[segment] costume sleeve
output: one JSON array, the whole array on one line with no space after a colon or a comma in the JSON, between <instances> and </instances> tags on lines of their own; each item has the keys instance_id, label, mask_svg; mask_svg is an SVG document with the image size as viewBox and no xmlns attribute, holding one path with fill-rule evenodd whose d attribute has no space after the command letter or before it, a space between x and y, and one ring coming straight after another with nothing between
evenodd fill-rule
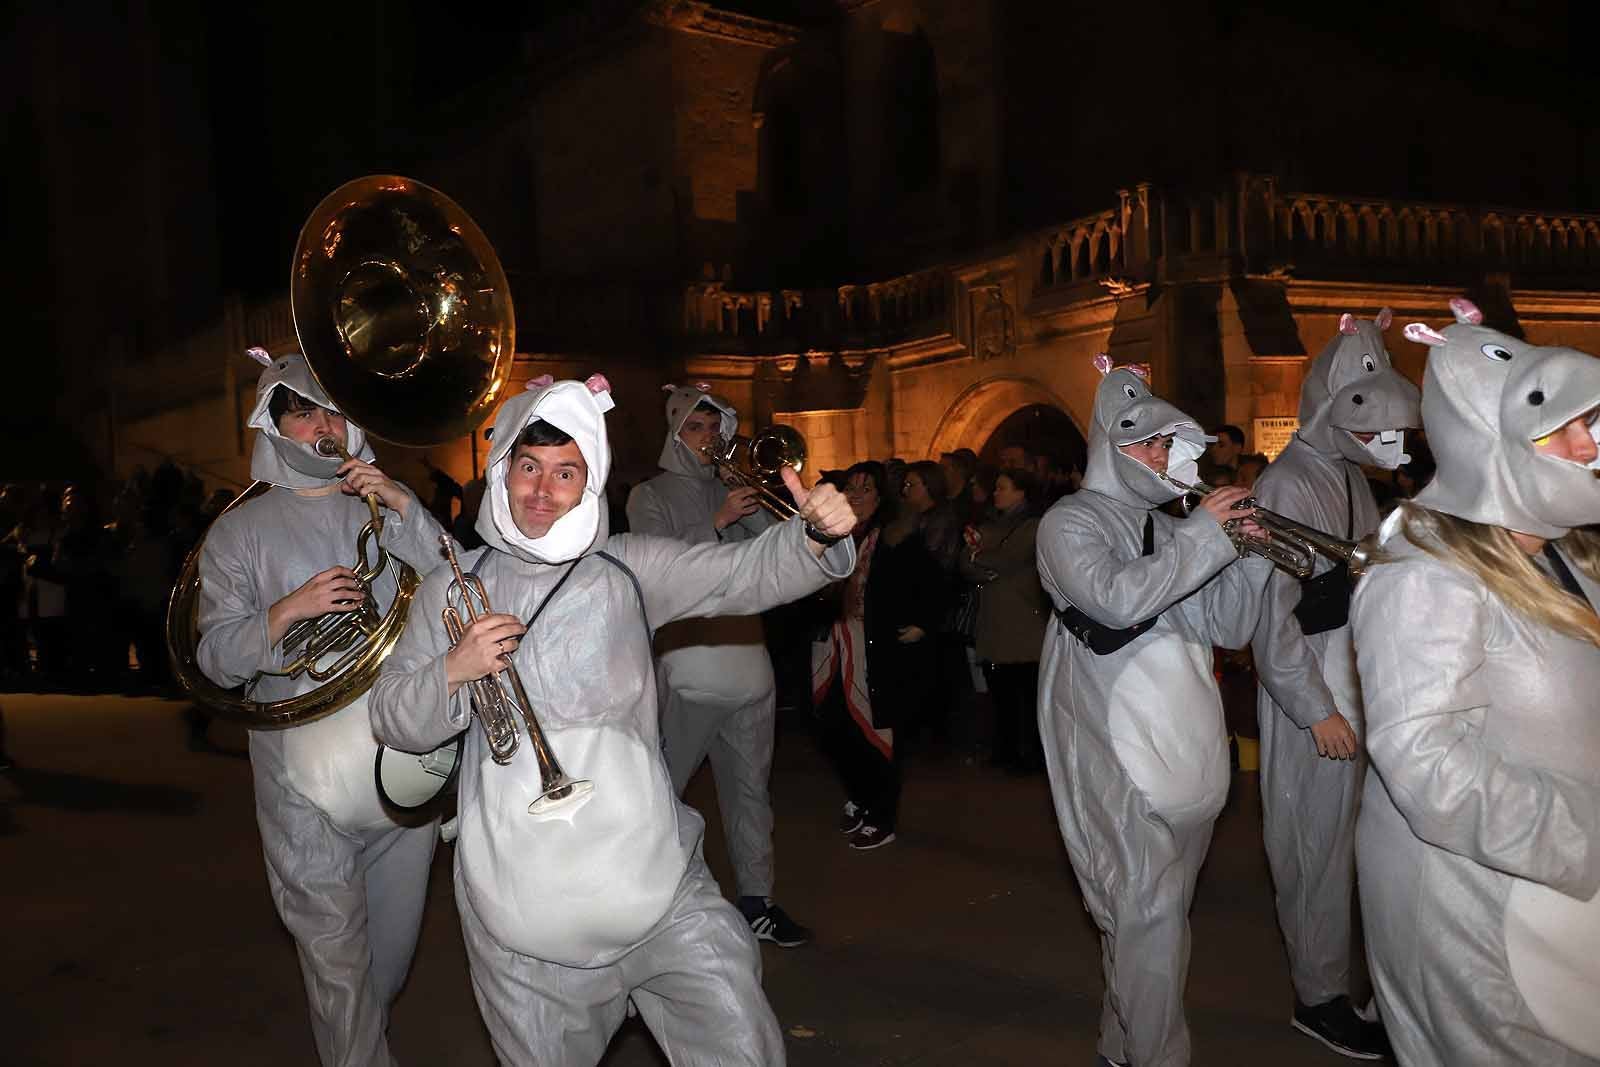
<instances>
[{"instance_id":1,"label":"costume sleeve","mask_svg":"<svg viewBox=\"0 0 1600 1067\"><path fill-rule=\"evenodd\" d=\"M696 516L693 522L683 522L648 483L642 483L631 490L626 506L630 532L696 543L717 542L720 538L714 524L714 512Z\"/></svg>"},{"instance_id":2,"label":"costume sleeve","mask_svg":"<svg viewBox=\"0 0 1600 1067\"><path fill-rule=\"evenodd\" d=\"M1353 605L1353 625L1367 721L1366 750L1396 806L1418 838L1497 870L1541 883L1579 899L1588 899L1600 884L1600 787L1547 769L1517 764L1484 738L1484 722L1493 711L1480 679L1486 641L1492 640L1488 595L1464 573L1441 564L1408 561L1379 566L1362 581Z\"/></svg>"},{"instance_id":3,"label":"costume sleeve","mask_svg":"<svg viewBox=\"0 0 1600 1067\"><path fill-rule=\"evenodd\" d=\"M1307 729L1338 711L1337 703L1326 683L1318 651L1307 638L1294 611L1302 594L1301 583L1263 558L1252 556L1244 558L1237 569L1249 574L1260 598L1259 620L1251 644L1258 677L1272 699L1299 728ZM1343 630L1329 635L1330 640L1345 639Z\"/></svg>"},{"instance_id":4,"label":"costume sleeve","mask_svg":"<svg viewBox=\"0 0 1600 1067\"><path fill-rule=\"evenodd\" d=\"M1073 605L1103 625L1124 629L1161 613L1196 590L1237 555L1223 528L1208 514L1200 511L1172 525L1172 540L1156 546L1155 554L1127 560L1120 558L1096 516L1087 509L1059 507L1048 512L1037 531L1037 560L1042 579Z\"/></svg>"},{"instance_id":5,"label":"costume sleeve","mask_svg":"<svg viewBox=\"0 0 1600 1067\"><path fill-rule=\"evenodd\" d=\"M725 541L743 541L753 539L780 521L764 507L760 507L750 515L741 518L721 531L721 539Z\"/></svg>"},{"instance_id":6,"label":"costume sleeve","mask_svg":"<svg viewBox=\"0 0 1600 1067\"><path fill-rule=\"evenodd\" d=\"M214 524L201 549L198 567L200 582L198 627L201 635L196 654L199 668L215 684L229 688L249 682L257 673L281 667L281 653L269 641L268 614L271 605L261 603L254 568L263 565L238 523L219 524Z\"/></svg>"},{"instance_id":7,"label":"costume sleeve","mask_svg":"<svg viewBox=\"0 0 1600 1067\"><path fill-rule=\"evenodd\" d=\"M465 686L450 697L444 660L450 646L439 616L453 575L448 567L437 567L426 577L411 607L407 624L370 691L369 713L373 735L385 745L407 752L428 752L443 744L470 723L470 710Z\"/></svg>"},{"instance_id":8,"label":"costume sleeve","mask_svg":"<svg viewBox=\"0 0 1600 1067\"><path fill-rule=\"evenodd\" d=\"M855 564L854 540L846 537L817 557L809 550L802 522L796 519L778 524L750 542L687 545L682 542L630 534L615 537L616 551L639 578L651 626L659 627L678 618L754 614L806 596L830 582L849 576Z\"/></svg>"},{"instance_id":9,"label":"costume sleeve","mask_svg":"<svg viewBox=\"0 0 1600 1067\"><path fill-rule=\"evenodd\" d=\"M1203 586L1199 595L1183 603L1192 605L1197 614L1200 631L1208 634L1213 645L1233 650L1241 649L1250 644L1257 629L1260 607L1260 593L1253 575L1246 567L1249 557L1228 563L1213 579Z\"/></svg>"},{"instance_id":10,"label":"costume sleeve","mask_svg":"<svg viewBox=\"0 0 1600 1067\"><path fill-rule=\"evenodd\" d=\"M446 532L429 510L409 488L400 486L411 498L407 516L403 520L397 512L385 512L384 544L389 551L410 565L420 575L425 575L443 563L443 554L438 539ZM460 546L455 544L456 551L461 551Z\"/></svg>"}]
</instances>

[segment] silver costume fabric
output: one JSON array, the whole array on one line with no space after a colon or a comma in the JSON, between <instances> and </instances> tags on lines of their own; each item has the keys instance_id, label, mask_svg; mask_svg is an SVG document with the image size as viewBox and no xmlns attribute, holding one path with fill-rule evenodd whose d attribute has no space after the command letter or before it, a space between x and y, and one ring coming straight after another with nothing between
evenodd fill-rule
<instances>
[{"instance_id":1,"label":"silver costume fabric","mask_svg":"<svg viewBox=\"0 0 1600 1067\"><path fill-rule=\"evenodd\" d=\"M662 627L656 635L657 671L662 709L662 743L674 789L680 796L699 766L710 757L738 896L770 897L774 887L773 818L769 789L776 714L775 682L759 615L687 619ZM668 429L661 457L662 472L633 489L626 504L630 531L696 543L745 541L772 525L772 515L762 509L718 531L713 521L729 492L711 465L700 463L677 434L698 403L709 403L720 413L720 433L729 438L737 431L737 412L727 400L692 387L673 388L667 402Z\"/></svg>"},{"instance_id":2,"label":"silver costume fabric","mask_svg":"<svg viewBox=\"0 0 1600 1067\"><path fill-rule=\"evenodd\" d=\"M1363 751L1350 761L1321 757L1309 729L1337 711L1359 736L1365 731L1349 626L1307 636L1294 612L1303 592L1300 581L1255 555L1246 561L1262 587L1260 619L1253 643L1257 675L1264 838L1294 990L1301 1003L1314 1006L1349 993L1353 929L1356 817L1367 760ZM1420 423L1418 389L1395 372L1378 324L1345 316L1344 325L1312 363L1302 393L1299 432L1259 478L1253 491L1261 506L1340 539L1363 539L1378 527L1378 507L1358 461L1375 462L1351 432L1399 433ZM1327 573L1334 565L1319 555L1315 573Z\"/></svg>"},{"instance_id":3,"label":"silver costume fabric","mask_svg":"<svg viewBox=\"0 0 1600 1067\"><path fill-rule=\"evenodd\" d=\"M385 1038L390 1006L409 968L420 922L437 824L402 828L385 815L377 794L373 771L376 752L365 695L328 718L282 731L252 731L249 738L258 821L274 902L299 951L316 1042L324 1065L386 1065L393 1062ZM323 569L353 563L356 534L371 516L364 502L341 492L312 497L275 487L218 519L207 533L198 568L201 577L199 666L210 679L224 687L247 683L257 671L282 668L282 649L267 643L269 607ZM440 526L414 497L405 520L386 510L383 544L423 572L437 559ZM260 699L285 699L317 687L304 675L298 680L264 676L251 692ZM373 584L378 607L386 612L396 589L393 564ZM428 626L413 615L408 629Z\"/></svg>"},{"instance_id":4,"label":"silver costume fabric","mask_svg":"<svg viewBox=\"0 0 1600 1067\"><path fill-rule=\"evenodd\" d=\"M1596 1064L1600 1053L1600 741L1594 694L1600 687L1600 649L1552 630L1513 610L1467 570L1414 542L1402 529L1403 511L1388 519L1378 537L1392 560L1374 566L1358 587L1351 614L1371 762L1358 823L1357 856L1367 948L1379 1006L1400 1062L1410 1067L1474 1064ZM1534 346L1483 327L1475 307L1452 300L1457 323L1440 332L1412 323L1405 336L1430 345L1421 409L1440 472L1416 502L1457 517L1545 537L1600 520L1600 487L1582 466L1535 452L1531 442L1600 404L1600 361L1572 349ZM1591 604L1600 603L1600 588L1574 565L1570 567Z\"/></svg>"},{"instance_id":5,"label":"silver costume fabric","mask_svg":"<svg viewBox=\"0 0 1600 1067\"><path fill-rule=\"evenodd\" d=\"M251 463L251 478L289 488L314 489L326 486L344 460L318 454L311 445L296 441L283 435L271 417L269 408L271 396L280 384L315 404L337 413L337 409L316 380L302 354L290 353L269 362L258 379L256 401L246 425L257 430L253 447ZM347 422L345 443L348 453L370 464L375 457L362 428Z\"/></svg>"},{"instance_id":6,"label":"silver costume fabric","mask_svg":"<svg viewBox=\"0 0 1600 1067\"><path fill-rule=\"evenodd\" d=\"M1047 629L1040 672L1039 723L1056 814L1086 905L1101 934L1106 987L1098 1051L1115 1062L1151 1067L1189 1063L1190 1041L1182 1007L1189 953L1188 914L1197 875L1228 788L1229 770L1221 701L1212 670L1212 646L1243 647L1255 625L1253 593L1227 534L1207 513L1179 520L1153 509L1161 483L1117 448L1179 425L1198 436L1193 420L1153 397L1135 374L1119 368L1105 375L1096 396L1084 490L1059 500L1040 521L1037 544L1040 578L1058 610L1070 603L1104 625L1123 628L1159 615L1152 629L1110 655L1096 656L1052 617ZM1154 554L1141 556L1147 516L1154 526Z\"/></svg>"},{"instance_id":7,"label":"silver costume fabric","mask_svg":"<svg viewBox=\"0 0 1600 1067\"><path fill-rule=\"evenodd\" d=\"M489 545L462 558L463 568L477 567L495 610L529 619L564 575L566 580L512 656L551 747L569 774L594 781L594 792L579 806L536 817L527 808L542 790L527 739L508 765L494 765L479 728L468 730L460 779L456 885L475 991L496 1047L513 1064L594 1062L614 1028L620 1020L614 999L593 992L607 983L627 996L641 989L663 1006L651 1026L679 1064L782 1064L781 1038L759 986L759 954L743 920L712 886L698 851L704 822L676 799L660 752L656 687L648 627L694 616L753 613L802 596L851 571L855 551L847 539L815 559L799 522L786 523L745 544L697 545L631 534L608 537L603 508L587 550L570 559L542 562L533 551L503 536L489 510L505 486L491 483L477 522ZM372 722L378 737L407 750L430 750L470 724L467 691L447 692L444 631L430 627L409 627L372 690ZM575 437L585 453L609 460L600 409L545 410L539 395L528 394L501 407L494 440L511 442L531 417L545 418ZM445 604L451 576L435 571L419 591L415 612L434 618ZM551 1012L572 1040L549 1057ZM536 983L545 1006L531 1011L525 986ZM715 1005L716 1026L695 1018L707 1003ZM622 569L596 554L603 550L628 566L640 587Z\"/></svg>"}]
</instances>

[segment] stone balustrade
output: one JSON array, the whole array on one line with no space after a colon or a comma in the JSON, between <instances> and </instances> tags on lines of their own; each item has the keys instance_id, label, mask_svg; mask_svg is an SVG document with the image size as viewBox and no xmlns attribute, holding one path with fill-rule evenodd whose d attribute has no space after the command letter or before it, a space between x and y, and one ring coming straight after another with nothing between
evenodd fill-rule
<instances>
[{"instance_id":1,"label":"stone balustrade","mask_svg":"<svg viewBox=\"0 0 1600 1067\"><path fill-rule=\"evenodd\" d=\"M685 334L700 341L733 340L791 340L795 338L873 339L902 336L947 325L952 280L949 271L939 268L865 284L840 286L833 290L735 290L720 282L702 282L685 287L682 324Z\"/></svg>"}]
</instances>

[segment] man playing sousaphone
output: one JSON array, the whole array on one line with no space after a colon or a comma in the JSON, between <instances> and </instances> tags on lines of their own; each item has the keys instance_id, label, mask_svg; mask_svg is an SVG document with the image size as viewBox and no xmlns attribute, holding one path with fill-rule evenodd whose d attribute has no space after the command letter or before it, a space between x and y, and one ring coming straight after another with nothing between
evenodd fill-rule
<instances>
[{"instance_id":1,"label":"man playing sousaphone","mask_svg":"<svg viewBox=\"0 0 1600 1067\"><path fill-rule=\"evenodd\" d=\"M607 383L598 374L587 382L538 380L498 411L477 528L487 547L460 556L462 570L475 573L495 611L472 622L453 646L442 628L420 623L438 617L461 584L447 568L433 572L418 592L418 620L404 633L372 690L372 725L382 742L410 752L435 748L473 721L464 686L490 674L516 675L532 706L526 709L570 777L594 783L592 791L536 814L528 808L545 790L534 744L523 744L506 765L496 764L480 729L468 731L460 787L456 890L475 992L498 1058L505 1064L581 1066L598 1062L632 1001L673 1062L775 1067L785 1061L782 1036L760 985L760 957L749 925L722 896L701 855L703 819L676 799L661 753L650 627L689 617L751 614L803 596L852 571L854 514L840 492L824 484L808 492L791 470L784 475L800 514L745 543L696 545L643 535L608 536L604 489L611 460L604 415L612 406Z\"/></svg>"},{"instance_id":2,"label":"man playing sousaphone","mask_svg":"<svg viewBox=\"0 0 1600 1067\"><path fill-rule=\"evenodd\" d=\"M366 693L330 716L282 730L251 730L249 741L257 814L273 900L298 949L319 1057L327 1067L385 1067L393 1062L386 1041L390 1005L407 975L417 939L436 834L435 824L404 828L390 819L380 802L372 772L377 745L370 730ZM376 468L362 429L338 413L298 353L273 360L261 348L250 351L264 366L248 425L256 429L251 476L273 487L220 516L208 532L199 557L198 668L219 687L249 686L248 696L263 701L284 700L319 688L310 675L271 674L286 665L285 636L296 623L361 609L365 595L350 566L358 534L372 517L363 497L374 493L388 513L382 544L400 557L424 566L437 559L440 527L413 495ZM371 580L372 605L381 615L397 595L393 565ZM330 436L354 458L325 457L314 446Z\"/></svg>"}]
</instances>

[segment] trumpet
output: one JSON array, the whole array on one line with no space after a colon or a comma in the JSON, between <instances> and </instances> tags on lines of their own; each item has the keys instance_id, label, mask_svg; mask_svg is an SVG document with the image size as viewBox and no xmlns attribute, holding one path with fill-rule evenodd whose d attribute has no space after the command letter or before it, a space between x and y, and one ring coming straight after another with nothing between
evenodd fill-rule
<instances>
[{"instance_id":1,"label":"trumpet","mask_svg":"<svg viewBox=\"0 0 1600 1067\"><path fill-rule=\"evenodd\" d=\"M573 778L564 772L546 738L515 667L507 660L503 669L468 683L471 706L485 732L492 760L499 765L509 764L520 746L520 732L525 730L530 740L540 776L540 794L528 807L529 814L548 814L582 802L595 791L593 781ZM462 573L448 535L439 538L454 578L446 596L447 604L454 594L460 598L466 618L456 608L447 606L440 614L452 647L460 643L468 626L492 610L480 578Z\"/></svg>"},{"instance_id":2,"label":"trumpet","mask_svg":"<svg viewBox=\"0 0 1600 1067\"><path fill-rule=\"evenodd\" d=\"M803 468L808 455L805 438L793 427L775 423L752 438L715 436L700 450L716 468L719 476L732 486L756 489L759 503L781 520L792 518L797 512L795 506L772 487L772 483L780 482L782 469L788 467L798 474Z\"/></svg>"},{"instance_id":3,"label":"trumpet","mask_svg":"<svg viewBox=\"0 0 1600 1067\"><path fill-rule=\"evenodd\" d=\"M1258 555L1301 581L1312 576L1318 555L1346 566L1352 577L1359 576L1370 563L1368 552L1356 542L1340 539L1259 506L1254 497L1248 497L1233 505L1233 510L1254 510L1253 515L1225 520L1222 527L1233 542L1240 556L1250 553ZM1160 477L1183 494L1185 512L1192 510L1191 498L1204 498L1217 490L1204 482L1186 483L1162 473ZM1253 520L1266 534L1265 538L1252 537L1242 529L1246 518Z\"/></svg>"}]
</instances>

